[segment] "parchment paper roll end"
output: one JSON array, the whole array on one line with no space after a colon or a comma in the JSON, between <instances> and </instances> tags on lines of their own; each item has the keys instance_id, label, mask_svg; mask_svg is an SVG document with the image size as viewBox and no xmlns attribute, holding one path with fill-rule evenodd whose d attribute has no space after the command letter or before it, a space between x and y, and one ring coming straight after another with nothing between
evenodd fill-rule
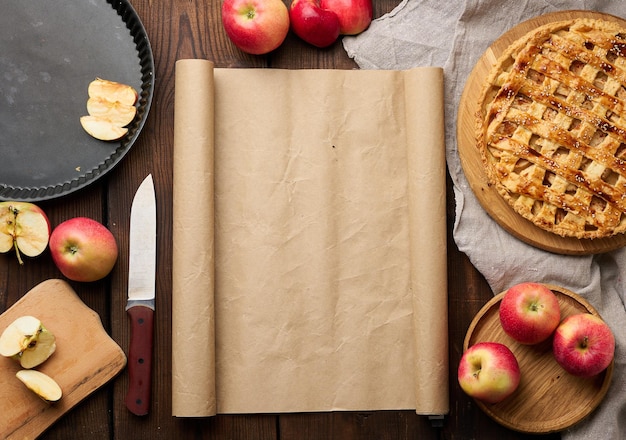
<instances>
[{"instance_id":1,"label":"parchment paper roll end","mask_svg":"<svg viewBox=\"0 0 626 440\"><path fill-rule=\"evenodd\" d=\"M408 70L405 83L407 112L413 119L407 122L407 138L409 178L409 206L411 270L411 283L413 295L415 360L415 391L416 413L422 415L441 415L449 413L448 356L447 260L445 144L443 69L431 67Z\"/></svg>"},{"instance_id":2,"label":"parchment paper roll end","mask_svg":"<svg viewBox=\"0 0 626 440\"><path fill-rule=\"evenodd\" d=\"M199 417L216 415L216 410L214 284L214 124L214 102L213 63L206 60L191 59L176 61L175 97L173 187L172 344L172 413L178 417Z\"/></svg>"}]
</instances>

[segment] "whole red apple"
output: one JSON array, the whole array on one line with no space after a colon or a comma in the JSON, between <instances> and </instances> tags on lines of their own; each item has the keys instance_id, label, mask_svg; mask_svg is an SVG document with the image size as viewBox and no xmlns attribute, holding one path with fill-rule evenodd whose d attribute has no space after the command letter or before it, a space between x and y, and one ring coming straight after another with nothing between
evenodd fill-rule
<instances>
[{"instance_id":1,"label":"whole red apple","mask_svg":"<svg viewBox=\"0 0 626 440\"><path fill-rule=\"evenodd\" d=\"M289 14L286 5L280 0L224 0L222 7L222 24L228 36L236 46L245 52L258 55L267 53L279 47L286 37L289 30Z\"/></svg>"},{"instance_id":2,"label":"whole red apple","mask_svg":"<svg viewBox=\"0 0 626 440\"><path fill-rule=\"evenodd\" d=\"M324 9L320 5L320 0L294 0L289 9L289 14L292 31L298 36L305 41L317 47L323 48L329 46L335 42L339 36L340 32L340 26L338 17L334 12Z\"/></svg>"},{"instance_id":3,"label":"whole red apple","mask_svg":"<svg viewBox=\"0 0 626 440\"><path fill-rule=\"evenodd\" d=\"M103 278L110 273L116 262L118 255L118 249L116 241L112 233L102 224L92 219L85 217L76 217L63 222L54 229L50 237L49 246L53 261L64 276L73 281L88 282L95 281Z\"/></svg>"},{"instance_id":4,"label":"whole red apple","mask_svg":"<svg viewBox=\"0 0 626 440\"><path fill-rule=\"evenodd\" d=\"M580 313L565 318L555 331L553 342L553 351L555 359L559 365L572 375L583 377L590 377L598 374L606 369L613 360L615 347L615 339L610 327L598 316L587 313Z\"/></svg>"},{"instance_id":5,"label":"whole red apple","mask_svg":"<svg viewBox=\"0 0 626 440\"><path fill-rule=\"evenodd\" d=\"M530 345L544 341L550 337L560 322L560 307L557 297L547 286L537 283L526 282L512 286L505 292L499 307L499 317L504 332L520 343Z\"/></svg>"},{"instance_id":6,"label":"whole red apple","mask_svg":"<svg viewBox=\"0 0 626 440\"><path fill-rule=\"evenodd\" d=\"M368 28L372 20L373 12L372 0L321 0L321 7L335 13L339 19L340 27L340 33L343 35L356 35Z\"/></svg>"},{"instance_id":7,"label":"whole red apple","mask_svg":"<svg viewBox=\"0 0 626 440\"><path fill-rule=\"evenodd\" d=\"M500 402L512 394L518 387L521 375L518 362L514 354L506 345L495 342L480 342L468 348L463 354L458 367L458 382L465 393L472 397L487 403L495 403Z\"/></svg>"}]
</instances>

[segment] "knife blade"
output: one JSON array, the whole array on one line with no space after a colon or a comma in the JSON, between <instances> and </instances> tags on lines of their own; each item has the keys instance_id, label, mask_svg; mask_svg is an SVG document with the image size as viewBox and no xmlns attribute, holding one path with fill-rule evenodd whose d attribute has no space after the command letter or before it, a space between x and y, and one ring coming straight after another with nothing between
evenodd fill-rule
<instances>
[{"instance_id":1,"label":"knife blade","mask_svg":"<svg viewBox=\"0 0 626 440\"><path fill-rule=\"evenodd\" d=\"M129 259L128 298L126 310L131 322L131 330L128 361L129 377L129 386L125 400L126 407L133 413L139 416L149 414L151 391L153 331L153 318L155 306L156 244L156 200L153 179L150 173L140 185L135 194L131 207L129 241Z\"/></svg>"}]
</instances>

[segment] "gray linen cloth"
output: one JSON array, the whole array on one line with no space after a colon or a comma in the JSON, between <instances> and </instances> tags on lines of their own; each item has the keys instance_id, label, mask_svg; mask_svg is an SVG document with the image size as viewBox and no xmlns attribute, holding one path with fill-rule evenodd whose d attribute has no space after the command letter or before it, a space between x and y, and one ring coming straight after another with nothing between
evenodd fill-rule
<instances>
[{"instance_id":1,"label":"gray linen cloth","mask_svg":"<svg viewBox=\"0 0 626 440\"><path fill-rule=\"evenodd\" d=\"M578 424L562 433L563 439L613 439L626 438L626 312L624 303L626 288L626 249L590 256L568 256L551 253L530 246L508 234L483 210L468 185L461 166L456 146L456 127L457 107L466 79L474 65L489 45L503 33L520 22L542 14L561 10L586 9L626 17L626 3L622 1L511 1L487 0L481 1L403 0L394 10L373 22L368 30L355 37L344 37L343 43L346 51L362 69L406 69L419 66L440 66L444 67L446 102L446 159L453 183L456 207L454 223L454 239L458 247L484 276L494 292L499 292L516 283L526 281L547 282L565 287L588 299L610 325L616 336L616 361L613 380L606 398L591 415Z\"/></svg>"}]
</instances>

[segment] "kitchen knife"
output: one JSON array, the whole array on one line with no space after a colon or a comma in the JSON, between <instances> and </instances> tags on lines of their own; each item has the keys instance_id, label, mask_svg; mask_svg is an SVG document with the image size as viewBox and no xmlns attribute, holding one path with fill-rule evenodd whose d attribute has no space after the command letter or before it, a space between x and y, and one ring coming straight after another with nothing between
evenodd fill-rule
<instances>
[{"instance_id":1,"label":"kitchen knife","mask_svg":"<svg viewBox=\"0 0 626 440\"><path fill-rule=\"evenodd\" d=\"M150 173L144 180L135 194L131 208L129 240L129 258L128 299L126 309L131 321L131 334L130 338L128 367L129 373L129 386L125 401L127 408L136 415L145 415L149 413L151 390L151 374L153 331L153 317L155 305L156 243L156 201L153 180Z\"/></svg>"}]
</instances>

